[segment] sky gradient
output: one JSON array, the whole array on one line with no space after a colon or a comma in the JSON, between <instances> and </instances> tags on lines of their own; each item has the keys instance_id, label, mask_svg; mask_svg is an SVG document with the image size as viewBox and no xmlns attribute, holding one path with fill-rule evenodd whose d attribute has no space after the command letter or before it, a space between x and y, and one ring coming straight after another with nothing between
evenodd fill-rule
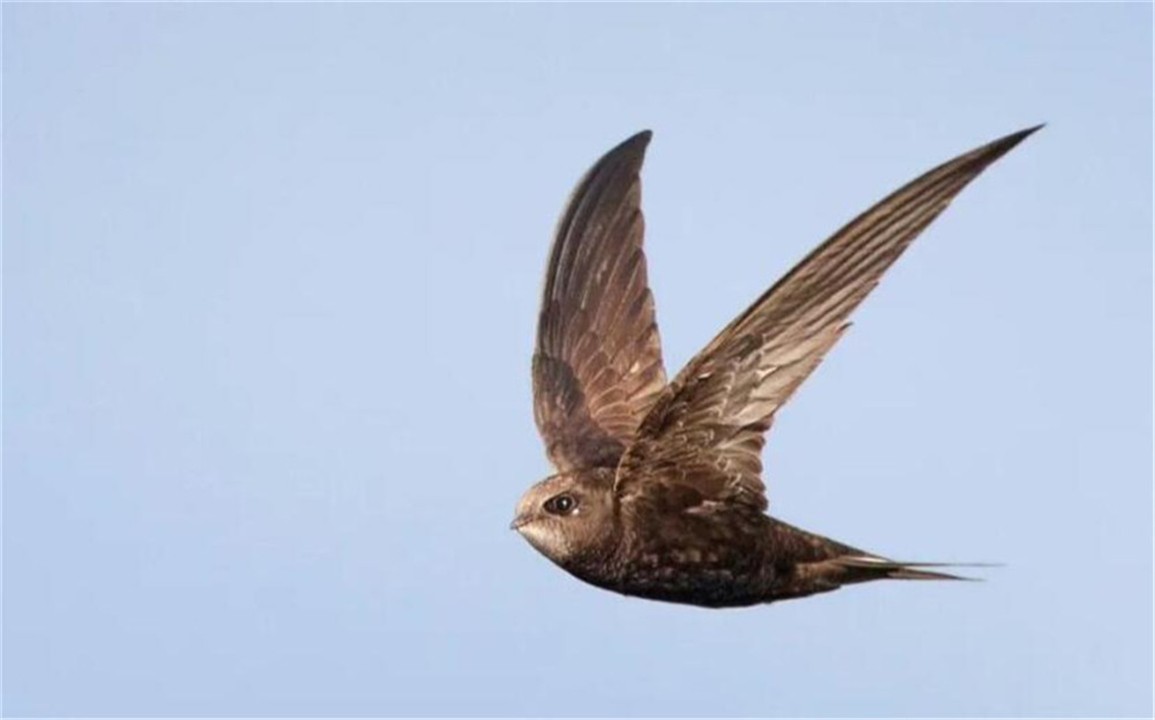
<instances>
[{"instance_id":1,"label":"sky gradient","mask_svg":"<svg viewBox=\"0 0 1155 720\"><path fill-rule=\"evenodd\" d=\"M5 4L3 19L4 712L8 715L1149 715L1152 711L1151 5L389 5ZM980 177L913 247L856 315L854 327L778 418L765 454L772 513L816 532L902 560L1001 561L980 583L883 583L766 607L717 612L624 598L585 586L556 569L507 528L517 497L549 470L531 418L529 366L541 279L553 224L574 181L602 152L643 127L656 132L643 175L651 281L671 373L813 246L854 215L917 174L971 147L1041 121L1049 125Z\"/></svg>"}]
</instances>

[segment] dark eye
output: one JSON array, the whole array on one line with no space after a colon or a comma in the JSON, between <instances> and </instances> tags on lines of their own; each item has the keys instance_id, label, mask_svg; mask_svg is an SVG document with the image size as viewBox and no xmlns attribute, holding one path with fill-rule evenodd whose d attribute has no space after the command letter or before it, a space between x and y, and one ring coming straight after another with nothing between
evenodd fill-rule
<instances>
[{"instance_id":1,"label":"dark eye","mask_svg":"<svg viewBox=\"0 0 1155 720\"><path fill-rule=\"evenodd\" d=\"M571 513L577 506L577 501L573 496L566 494L561 494L550 499L545 503L544 508L547 512L557 515L565 515Z\"/></svg>"}]
</instances>

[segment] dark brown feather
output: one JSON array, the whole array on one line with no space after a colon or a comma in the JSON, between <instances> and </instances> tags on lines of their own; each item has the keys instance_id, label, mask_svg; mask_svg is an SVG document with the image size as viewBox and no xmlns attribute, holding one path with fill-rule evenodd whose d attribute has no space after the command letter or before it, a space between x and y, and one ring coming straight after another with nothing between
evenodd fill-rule
<instances>
[{"instance_id":1,"label":"dark brown feather","mask_svg":"<svg viewBox=\"0 0 1155 720\"><path fill-rule=\"evenodd\" d=\"M652 296L649 289L643 245L644 225L639 174L651 133L639 133L610 151L589 170L576 187L559 222L547 269L533 365L535 419L552 462L560 471L594 467L615 467L642 419L666 383Z\"/></svg>"}]
</instances>

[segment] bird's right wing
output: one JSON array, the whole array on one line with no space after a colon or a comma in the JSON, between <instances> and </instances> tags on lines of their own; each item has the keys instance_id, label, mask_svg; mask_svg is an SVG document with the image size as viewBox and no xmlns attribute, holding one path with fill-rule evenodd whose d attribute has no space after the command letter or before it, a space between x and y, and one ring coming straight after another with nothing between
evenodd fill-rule
<instances>
[{"instance_id":1,"label":"bird's right wing","mask_svg":"<svg viewBox=\"0 0 1155 720\"><path fill-rule=\"evenodd\" d=\"M1038 128L1031 128L1005 137L960 156L922 175L847 224L810 254L728 326L678 374L655 403L618 467L615 490L624 504L661 496L665 510L699 505L712 510L734 505L760 511L767 507L761 461L764 436L778 410L813 371L848 326L848 317L876 285L885 271L971 180Z\"/></svg>"},{"instance_id":2,"label":"bird's right wing","mask_svg":"<svg viewBox=\"0 0 1155 720\"><path fill-rule=\"evenodd\" d=\"M533 365L535 419L552 463L560 470L596 467L615 468L641 420L666 383L652 295L648 286L646 262L643 250L644 221L641 209L640 171L650 136L647 130L626 140L602 157L579 182L559 222L546 273Z\"/></svg>"}]
</instances>

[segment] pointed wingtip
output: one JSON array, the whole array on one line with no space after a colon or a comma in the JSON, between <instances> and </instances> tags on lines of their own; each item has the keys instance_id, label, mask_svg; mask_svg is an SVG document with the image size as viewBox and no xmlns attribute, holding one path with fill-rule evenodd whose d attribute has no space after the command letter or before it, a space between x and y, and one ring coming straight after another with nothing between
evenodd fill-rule
<instances>
[{"instance_id":1,"label":"pointed wingtip","mask_svg":"<svg viewBox=\"0 0 1155 720\"><path fill-rule=\"evenodd\" d=\"M967 178L967 183L996 161L1003 157L1028 137L1042 128L1045 124L1038 124L1001 137L976 148L940 165L914 182L918 182L933 174L943 172L958 173Z\"/></svg>"},{"instance_id":2,"label":"pointed wingtip","mask_svg":"<svg viewBox=\"0 0 1155 720\"><path fill-rule=\"evenodd\" d=\"M1020 130L993 141L983 148L984 154L992 154L996 156L1000 156L1008 152L1034 133L1045 127L1046 123L1042 123Z\"/></svg>"},{"instance_id":3,"label":"pointed wingtip","mask_svg":"<svg viewBox=\"0 0 1155 720\"><path fill-rule=\"evenodd\" d=\"M634 173L639 170L644 159L646 150L652 137L652 131L647 129L634 134L607 151L591 169L590 173L596 173L599 169L613 166L617 166L621 163L626 163L633 167Z\"/></svg>"},{"instance_id":4,"label":"pointed wingtip","mask_svg":"<svg viewBox=\"0 0 1155 720\"><path fill-rule=\"evenodd\" d=\"M618 145L612 152L629 149L638 152L644 152L652 138L653 132L648 129L644 129L629 137Z\"/></svg>"},{"instance_id":5,"label":"pointed wingtip","mask_svg":"<svg viewBox=\"0 0 1155 720\"><path fill-rule=\"evenodd\" d=\"M1018 143L1045 127L1047 123L1040 123L1013 133L1005 138L1006 140L1010 141L1014 144Z\"/></svg>"}]
</instances>

